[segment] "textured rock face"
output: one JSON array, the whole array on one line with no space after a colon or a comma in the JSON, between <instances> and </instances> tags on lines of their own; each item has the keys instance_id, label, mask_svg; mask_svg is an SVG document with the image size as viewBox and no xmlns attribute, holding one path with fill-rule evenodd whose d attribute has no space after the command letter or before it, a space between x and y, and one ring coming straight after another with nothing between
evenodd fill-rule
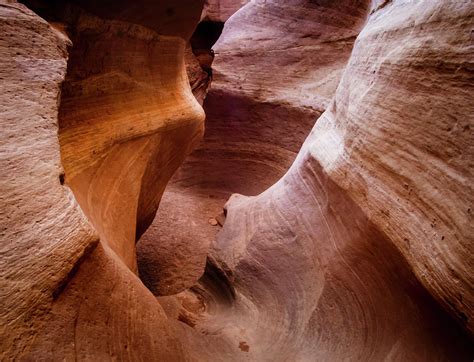
<instances>
[{"instance_id":1,"label":"textured rock face","mask_svg":"<svg viewBox=\"0 0 474 362\"><path fill-rule=\"evenodd\" d=\"M96 244L98 238L74 199L70 190L61 184L63 169L61 163L57 132L58 93L66 72L67 47L68 41L41 19L22 5L0 3L0 37L0 76L2 83L2 90L0 94L1 130L1 224L1 305L0 330L1 350L4 358L17 356L31 344L44 324L48 309L66 281L70 272L87 249Z\"/></svg>"},{"instance_id":2,"label":"textured rock face","mask_svg":"<svg viewBox=\"0 0 474 362\"><path fill-rule=\"evenodd\" d=\"M214 47L216 56L212 65L212 84L204 105L206 113L206 130L203 142L178 171L168 188L155 223L139 243L139 261L148 286L158 294L171 294L193 285L200 276L206 257L209 244L220 228L209 226L209 220L222 214L222 205L233 192L256 195L278 180L287 170L316 119L326 107L335 91L343 69L348 59L356 36L360 30L368 11L367 6L360 2L340 2L322 5L308 1L288 2L276 1L256 2L247 4L226 22L224 31ZM204 7L213 9L227 6L225 2Z\"/></svg>"},{"instance_id":3,"label":"textured rock face","mask_svg":"<svg viewBox=\"0 0 474 362\"><path fill-rule=\"evenodd\" d=\"M473 8L468 2L384 2L374 7L356 45L335 97L317 122L287 174L271 188L256 197L233 196L227 204L227 220L211 252L234 286L235 300L230 308L223 306L202 322L201 328L209 328L235 339L239 337L249 346L248 356L258 361L273 352L277 358L302 360L469 359L472 354L469 337L453 322L436 302L455 317L462 326L472 332L472 226L469 206L472 202L472 118L472 84L469 39Z\"/></svg>"},{"instance_id":4,"label":"textured rock face","mask_svg":"<svg viewBox=\"0 0 474 362\"><path fill-rule=\"evenodd\" d=\"M75 33L67 77L64 83L59 119L61 151L66 174L66 180L77 196L79 203L101 235L101 240L109 245L135 271L135 234L140 235L154 218L161 195L167 182L188 151L202 135L202 111L191 94L184 71L184 58L185 40L178 37L162 36L146 28L125 22L109 21L81 14L73 25Z\"/></svg>"},{"instance_id":5,"label":"textured rock face","mask_svg":"<svg viewBox=\"0 0 474 362\"><path fill-rule=\"evenodd\" d=\"M238 173L246 173L241 179L250 179L246 175L255 174L254 169L267 166L268 182L261 180L242 187L242 191L253 194L263 191L263 187L271 184L287 170L316 119L326 107L335 91L343 69L348 59L356 36L360 30L367 12L366 6L361 1L321 4L309 1L253 1L245 6L226 23L224 32L215 46L216 57L213 67L214 78L211 91L206 101L205 109L208 118L205 142L200 152L229 169L235 169L235 176L228 179L239 178ZM233 160L233 168L225 160Z\"/></svg>"},{"instance_id":6,"label":"textured rock face","mask_svg":"<svg viewBox=\"0 0 474 362\"><path fill-rule=\"evenodd\" d=\"M85 1L79 4L90 12L69 3L42 9L62 30L56 30L24 6L16 3L2 4L2 74L10 90L2 94L2 136L8 146L1 159L8 171L2 178L2 221L5 225L2 264L2 351L4 358L29 359L118 359L181 358L184 352L160 305L136 275L135 240L152 220L166 183L178 165L202 134L204 114L192 95L185 72L184 53L186 42L199 18L202 5L195 1L181 2L178 6L161 1L158 8L144 2L129 6L118 2L108 8L106 18L97 17L105 10ZM147 28L150 20L144 10L147 6L158 15L162 9L165 16L156 29ZM66 32L72 40L66 76L67 46L71 45Z\"/></svg>"},{"instance_id":7,"label":"textured rock face","mask_svg":"<svg viewBox=\"0 0 474 362\"><path fill-rule=\"evenodd\" d=\"M360 36L353 55L330 108L317 123L307 144L311 154L323 167L326 173L345 190L403 255L418 278L432 295L466 327L472 332L474 297L472 293L473 239L474 232L471 211L473 200L473 165L472 128L474 105L470 95L473 91L472 76L472 49L468 32L472 26L473 4L462 2L451 2L408 4L395 2L375 11ZM410 31L402 31L404 24L410 24Z\"/></svg>"},{"instance_id":8,"label":"textured rock face","mask_svg":"<svg viewBox=\"0 0 474 362\"><path fill-rule=\"evenodd\" d=\"M277 361L348 360L472 360L473 304L472 256L473 150L472 121L472 3L464 1L252 1L226 20L243 2L209 2L200 19L227 23L214 51L213 84L204 105L208 117L206 138L176 173L162 199L165 184L202 134L202 112L191 92L202 102L210 78L202 66L211 64L187 44L200 17L202 3L194 1L128 1L99 2L85 0L56 6L31 4L50 24L17 2L0 2L0 77L5 87L0 97L2 127L1 180L2 226L0 347L3 359L94 360L273 360ZM222 212L223 201L237 191L226 204L226 217ZM135 241L146 230L138 245L135 257Z\"/></svg>"},{"instance_id":9,"label":"textured rock face","mask_svg":"<svg viewBox=\"0 0 474 362\"><path fill-rule=\"evenodd\" d=\"M229 19L232 15L244 5L250 1L248 0L206 0L205 2L203 11L201 15L201 20L207 20L217 22L224 22Z\"/></svg>"}]
</instances>

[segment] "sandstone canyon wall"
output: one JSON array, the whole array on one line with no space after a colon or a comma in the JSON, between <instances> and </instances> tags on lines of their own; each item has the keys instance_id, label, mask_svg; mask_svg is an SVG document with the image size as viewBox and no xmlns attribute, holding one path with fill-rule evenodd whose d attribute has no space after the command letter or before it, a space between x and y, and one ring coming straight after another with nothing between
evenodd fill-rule
<instances>
[{"instance_id":1,"label":"sandstone canyon wall","mask_svg":"<svg viewBox=\"0 0 474 362\"><path fill-rule=\"evenodd\" d=\"M315 120L327 106L334 93L356 37L364 22L368 12L368 6L360 1L320 5L310 1L254 2L246 5L226 21L223 33L214 46L215 58L212 64L212 83L204 105L206 116L206 130L203 142L188 158L171 181L163 198L158 217L138 245L140 271L149 288L158 294L173 294L193 285L201 275L210 242L220 228L209 224L209 220L216 225L215 218L222 219L222 206L233 192L255 195L263 191L281 177L291 164ZM216 3L211 9L228 4Z\"/></svg>"},{"instance_id":2,"label":"sandstone canyon wall","mask_svg":"<svg viewBox=\"0 0 474 362\"><path fill-rule=\"evenodd\" d=\"M472 83L468 29L472 24L472 7L467 3L382 2L373 5L333 100L321 105L328 108L318 121L289 171L272 187L256 197L233 196L227 204L227 219L211 250L206 273L194 290L205 302L209 310L184 316L204 332L236 341L252 361L273 358L284 360L379 360L383 359L410 360L466 360L472 355L469 326L472 314L472 232L469 220L472 200L472 102L470 98ZM257 61L263 56L251 48L270 42L273 22L252 33L246 20L254 25L264 15L284 21L282 9L289 4L256 1L246 6L229 20L215 48L214 80L204 106L208 117L204 145L194 153L174 178L194 188L197 172L186 171L192 161L197 167L205 167L214 151L215 160L226 159L221 143L237 154L246 148L232 140L253 141L248 149L256 154L234 156L235 163L259 163L263 153L258 145L267 141L274 147L295 134L286 128L300 126L301 115L287 113L286 123L272 123L273 118L251 117L270 102L258 96L263 93L287 92L286 102L290 103L294 88L276 80L274 75L285 71L285 67L271 67L272 60ZM202 174L203 184L218 179L213 190L221 188L249 194L254 193L248 183L264 188L269 177L268 162L246 174L245 169L234 164L214 168ZM226 93L254 93L252 112L241 112L245 108ZM320 76L330 73L327 69L309 79L321 93ZM330 10L347 10L348 2L331 2ZM283 110L269 107L262 113L270 116ZM234 57L220 52L221 46L234 50ZM200 161L200 152L207 148L209 153ZM253 36L262 36L263 41L252 43ZM222 97L214 104L213 99L219 91ZM302 77L301 88L308 78Z\"/></svg>"},{"instance_id":3,"label":"sandstone canyon wall","mask_svg":"<svg viewBox=\"0 0 474 362\"><path fill-rule=\"evenodd\" d=\"M60 86L66 73L68 40L32 12L17 3L7 4L0 4L1 16L1 64L0 68L2 83L1 101L2 139L1 214L2 220L1 295L1 341L2 359L17 358L31 345L39 330L44 327L44 320L55 296L78 261L98 241L98 237L82 212L69 189L61 185L62 166L58 141L57 115Z\"/></svg>"},{"instance_id":4,"label":"sandstone canyon wall","mask_svg":"<svg viewBox=\"0 0 474 362\"><path fill-rule=\"evenodd\" d=\"M0 2L1 61L2 165L1 347L2 359L101 360L288 361L473 360L473 186L473 60L472 35L474 8L470 1L341 0L335 1L283 0L223 1L134 1L25 2L42 17L17 2ZM195 26L200 22L226 23L212 53ZM197 101L202 102L207 118L203 141L203 113Z\"/></svg>"},{"instance_id":5,"label":"sandstone canyon wall","mask_svg":"<svg viewBox=\"0 0 474 362\"><path fill-rule=\"evenodd\" d=\"M2 78L10 91L2 94L7 123L2 127L2 137L12 144L2 158L8 171L2 181L2 215L6 230L2 274L2 353L5 358L24 359L121 359L174 358L184 353L167 323L162 308L136 275L135 238L152 220L167 181L193 144L202 135L204 113L192 95L185 72L184 49L201 13L202 5L195 1L134 3L116 2L102 8L93 2L84 1L39 8L50 18L51 26L21 4L14 2L2 3Z\"/></svg>"}]
</instances>

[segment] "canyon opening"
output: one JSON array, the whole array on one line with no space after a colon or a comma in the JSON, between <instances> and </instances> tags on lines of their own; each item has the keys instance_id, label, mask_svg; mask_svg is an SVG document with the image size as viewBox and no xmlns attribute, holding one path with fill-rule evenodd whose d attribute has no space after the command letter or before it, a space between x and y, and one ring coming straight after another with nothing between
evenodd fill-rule
<instances>
[{"instance_id":1,"label":"canyon opening","mask_svg":"<svg viewBox=\"0 0 474 362\"><path fill-rule=\"evenodd\" d=\"M474 45L474 3L469 0L0 0L1 228L0 279L0 359L4 361L470 361L474 360L474 221Z\"/></svg>"}]
</instances>

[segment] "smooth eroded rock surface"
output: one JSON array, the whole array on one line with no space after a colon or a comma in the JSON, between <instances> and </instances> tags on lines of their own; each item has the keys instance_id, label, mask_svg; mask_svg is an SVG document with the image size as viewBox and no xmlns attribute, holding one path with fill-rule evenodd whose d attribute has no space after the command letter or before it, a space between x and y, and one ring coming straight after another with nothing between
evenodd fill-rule
<instances>
[{"instance_id":1,"label":"smooth eroded rock surface","mask_svg":"<svg viewBox=\"0 0 474 362\"><path fill-rule=\"evenodd\" d=\"M195 2L178 16L165 11L169 25L164 35L147 27L146 2L134 3L138 8L122 6L118 3L109 8L108 17L100 18L103 8L85 2L81 4L63 3L53 7L32 6L49 20L50 24L16 1L1 4L2 18L2 81L9 87L2 94L2 136L8 146L1 156L7 171L2 180L2 220L5 226L2 244L2 357L9 359L151 359L184 359L185 353L160 304L136 275L135 241L153 219L166 183L176 168L202 134L204 113L191 93L184 63L184 52L187 40L198 21L202 5ZM185 1L178 6L169 3L169 9L186 7Z\"/></svg>"},{"instance_id":2,"label":"smooth eroded rock surface","mask_svg":"<svg viewBox=\"0 0 474 362\"><path fill-rule=\"evenodd\" d=\"M317 118L326 107L336 88L344 67L349 57L355 39L369 10L362 2L339 2L335 4L320 4L307 1L288 2L276 1L255 1L247 4L226 21L222 35L214 46L215 58L212 64L212 83L204 105L206 113L206 130L203 142L190 156L174 177L164 195L164 202L153 225L139 243L139 259L143 258L142 271L157 294L172 294L194 284L201 275L210 242L214 239L219 227L209 228L208 219L222 213L222 205L233 192L256 195L278 180L286 171ZM226 7L226 1L205 6L203 14L213 9ZM191 271L193 265L200 266ZM173 288L173 278L177 284ZM185 273L187 281L182 280Z\"/></svg>"},{"instance_id":3,"label":"smooth eroded rock surface","mask_svg":"<svg viewBox=\"0 0 474 362\"><path fill-rule=\"evenodd\" d=\"M0 95L1 128L1 224L1 296L0 346L4 358L19 358L45 326L47 313L53 302L67 282L71 271L83 256L97 244L98 237L75 201L71 191L62 184L64 173L60 158L57 115L58 110L60 85L66 73L68 40L32 12L20 4L1 2L0 7L0 50L1 54L0 73L2 88Z\"/></svg>"},{"instance_id":4,"label":"smooth eroded rock surface","mask_svg":"<svg viewBox=\"0 0 474 362\"><path fill-rule=\"evenodd\" d=\"M56 2L31 0L22 5L14 1L0 1L1 153L1 186L0 351L2 360L327 361L351 360L468 361L473 360L473 234L473 60L472 33L474 9L470 1L344 0L162 1L78 1ZM200 102L207 115L204 139L204 115Z\"/></svg>"}]
</instances>

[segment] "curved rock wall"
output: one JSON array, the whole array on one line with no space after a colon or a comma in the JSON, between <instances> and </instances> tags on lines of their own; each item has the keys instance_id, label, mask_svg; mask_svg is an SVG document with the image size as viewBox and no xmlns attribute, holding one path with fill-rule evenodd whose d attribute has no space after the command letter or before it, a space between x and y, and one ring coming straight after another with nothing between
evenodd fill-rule
<instances>
[{"instance_id":1,"label":"curved rock wall","mask_svg":"<svg viewBox=\"0 0 474 362\"><path fill-rule=\"evenodd\" d=\"M199 19L202 3L187 1L80 1L31 6L51 24L16 2L0 3L0 77L7 90L0 95L2 118L2 189L1 326L1 359L96 360L348 360L472 360L472 284L473 125L471 32L474 10L470 1L304 1L251 1L229 19L215 48L214 84L204 105L208 116L205 140L176 174L161 201L165 184L202 134L203 114L190 89L184 63L186 44ZM160 212L137 246L139 280L134 243L150 224L161 200ZM233 191L255 196L232 195L222 215L223 202ZM230 1L212 2L226 8Z\"/></svg>"},{"instance_id":2,"label":"curved rock wall","mask_svg":"<svg viewBox=\"0 0 474 362\"><path fill-rule=\"evenodd\" d=\"M223 304L197 323L198 327L224 335L236 344L244 341L249 359L260 360L271 355L280 360L339 360L343 359L366 360L398 359L405 360L452 359L469 360L473 353L471 340L465 329L472 330L472 234L470 218L472 167L472 122L468 115L473 114L469 30L472 25L472 6L467 2L381 2L373 8L368 21L358 39L335 96L325 113L319 118L289 171L275 185L256 197L233 196L228 203L226 223L210 253L234 287L235 300L230 307ZM451 312L460 326L445 312ZM211 305L216 299L208 297Z\"/></svg>"},{"instance_id":3,"label":"curved rock wall","mask_svg":"<svg viewBox=\"0 0 474 362\"><path fill-rule=\"evenodd\" d=\"M70 190L63 185L63 172L57 135L58 129L57 116L60 85L66 73L68 40L46 22L22 5L15 3L0 3L0 54L0 76L3 88L0 93L1 131L1 159L2 171L0 180L1 220L2 224L0 270L1 276L0 347L3 358L21 358L43 327L49 308L68 280L71 272L80 259L97 244L98 238L77 204Z\"/></svg>"},{"instance_id":4,"label":"curved rock wall","mask_svg":"<svg viewBox=\"0 0 474 362\"><path fill-rule=\"evenodd\" d=\"M59 116L60 126L59 134L66 181L73 189L81 206L99 232L102 242L107 243L127 264L130 268L135 269L135 238L145 230L153 219L166 183L192 147L202 135L203 113L190 91L184 67L185 40L178 37L162 36L147 28L123 22L105 20L80 13L77 18L69 20L74 32L73 43L67 76L64 83Z\"/></svg>"},{"instance_id":5,"label":"curved rock wall","mask_svg":"<svg viewBox=\"0 0 474 362\"><path fill-rule=\"evenodd\" d=\"M16 62L12 72L7 63L2 64L2 76L12 88L12 93L2 94L2 103L12 133L2 132L11 145L4 154L5 167L11 170L3 181L2 218L6 220L5 248L6 258L2 258L2 314L2 358L29 359L148 359L153 358L176 359L184 358L184 352L160 305L136 275L135 241L152 220L166 183L174 171L202 134L204 113L192 95L185 70L184 53L186 42L199 18L202 3L192 1L175 4L161 2L156 10L164 11L165 35L144 26L153 21L144 10L149 5L146 1L132 5L118 2L107 8L107 19L98 17L104 9L86 1L79 3L92 13L87 13L75 5L59 3L42 9L58 30L18 3L2 4L2 51ZM72 39L67 72L66 68L68 36ZM95 228L97 235L80 210L79 205ZM16 102L8 106L12 94Z\"/></svg>"},{"instance_id":6,"label":"curved rock wall","mask_svg":"<svg viewBox=\"0 0 474 362\"><path fill-rule=\"evenodd\" d=\"M212 83L204 105L206 113L206 130L203 142L189 157L170 182L157 217L138 245L140 269L148 287L159 295L173 294L193 285L201 275L209 245L219 229L218 220L223 219L222 206L227 198L234 192L257 195L279 179L287 170L316 119L326 107L334 93L356 37L368 12L367 5L360 1L345 1L334 3L316 3L309 1L251 1L226 21L222 35L214 46L215 58L212 64ZM220 4L206 8L214 9ZM227 3L219 2L223 8Z\"/></svg>"},{"instance_id":7,"label":"curved rock wall","mask_svg":"<svg viewBox=\"0 0 474 362\"><path fill-rule=\"evenodd\" d=\"M334 93L356 37L362 26L367 13L366 4L362 1L317 2L303 1L253 1L249 3L227 21L222 35L214 47L216 56L213 66L213 83L204 107L207 115L205 142L194 154L210 163L205 182L214 182L213 187L230 191L257 194L281 177L291 164L315 120L324 110ZM220 175L219 169L229 170L233 175Z\"/></svg>"},{"instance_id":8,"label":"curved rock wall","mask_svg":"<svg viewBox=\"0 0 474 362\"><path fill-rule=\"evenodd\" d=\"M358 39L358 43L331 107L317 123L308 142L311 153L333 180L343 188L365 213L402 253L418 278L434 297L473 333L474 281L472 274L474 233L471 208L474 200L473 175L474 150L472 141L474 105L472 101L472 50L469 30L473 24L474 9L469 2L449 2L395 3L380 7L375 11Z\"/></svg>"},{"instance_id":9,"label":"curved rock wall","mask_svg":"<svg viewBox=\"0 0 474 362\"><path fill-rule=\"evenodd\" d=\"M203 11L201 15L201 20L219 22L224 22L228 20L232 15L244 5L250 1L248 0L206 0L204 6Z\"/></svg>"}]
</instances>

